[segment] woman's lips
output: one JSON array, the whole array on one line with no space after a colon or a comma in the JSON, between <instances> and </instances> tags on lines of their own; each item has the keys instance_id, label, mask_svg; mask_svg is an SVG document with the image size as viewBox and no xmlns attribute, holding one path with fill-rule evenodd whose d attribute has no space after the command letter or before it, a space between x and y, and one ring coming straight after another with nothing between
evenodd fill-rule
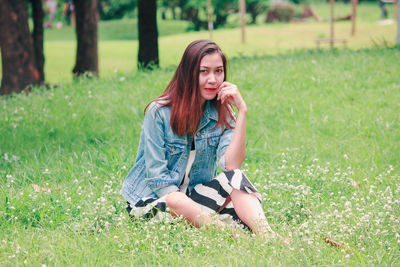
<instances>
[{"instance_id":1,"label":"woman's lips","mask_svg":"<svg viewBox=\"0 0 400 267\"><path fill-rule=\"evenodd\" d=\"M205 88L205 90L209 92L213 92L217 91L217 88Z\"/></svg>"}]
</instances>

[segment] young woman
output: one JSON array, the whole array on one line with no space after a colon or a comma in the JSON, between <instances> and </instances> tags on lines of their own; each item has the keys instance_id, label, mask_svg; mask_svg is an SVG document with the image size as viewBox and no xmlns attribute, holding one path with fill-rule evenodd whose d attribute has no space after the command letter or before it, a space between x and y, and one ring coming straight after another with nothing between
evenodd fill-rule
<instances>
[{"instance_id":1,"label":"young woman","mask_svg":"<svg viewBox=\"0 0 400 267\"><path fill-rule=\"evenodd\" d=\"M145 111L144 122L141 133L136 163L126 178L121 193L128 202L127 211L134 217L152 217L161 212L169 212L174 216L180 216L196 227L207 225L213 222L224 227L224 222L217 218L230 217L248 227L256 234L266 236L274 235L266 220L261 204L261 195L248 179L239 169L245 158L246 126L247 106L236 85L226 81L227 62L225 56L216 44L208 40L199 40L191 43L186 49L173 78L162 95L148 105ZM231 106L237 107L237 116L235 120ZM217 161L222 173L217 176Z\"/></svg>"}]
</instances>

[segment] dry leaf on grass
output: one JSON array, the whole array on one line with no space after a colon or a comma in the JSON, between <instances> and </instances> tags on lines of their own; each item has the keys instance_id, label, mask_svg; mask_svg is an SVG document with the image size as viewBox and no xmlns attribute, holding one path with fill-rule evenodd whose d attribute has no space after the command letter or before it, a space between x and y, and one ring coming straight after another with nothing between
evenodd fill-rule
<instances>
[{"instance_id":1,"label":"dry leaf on grass","mask_svg":"<svg viewBox=\"0 0 400 267\"><path fill-rule=\"evenodd\" d=\"M326 238L321 239L324 241L328 244L335 247L340 248L344 248L342 247L344 246L339 243L333 240L331 240L325 237Z\"/></svg>"},{"instance_id":2,"label":"dry leaf on grass","mask_svg":"<svg viewBox=\"0 0 400 267\"><path fill-rule=\"evenodd\" d=\"M46 192L50 192L53 190L50 188L45 188L35 184L32 184L32 186L35 192L42 192L42 191Z\"/></svg>"}]
</instances>

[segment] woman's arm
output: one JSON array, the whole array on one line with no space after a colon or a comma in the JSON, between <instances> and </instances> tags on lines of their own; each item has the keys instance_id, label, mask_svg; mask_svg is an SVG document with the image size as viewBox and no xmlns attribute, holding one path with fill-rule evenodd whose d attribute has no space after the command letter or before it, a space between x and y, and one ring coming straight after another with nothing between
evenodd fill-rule
<instances>
[{"instance_id":1,"label":"woman's arm","mask_svg":"<svg viewBox=\"0 0 400 267\"><path fill-rule=\"evenodd\" d=\"M241 165L245 158L246 142L246 130L247 110L247 106L240 93L236 85L226 82L225 82L220 86L220 90L218 94L218 100L221 100L222 103L226 102L234 106L238 109L238 114L236 122L236 125L232 139L225 153L225 166L226 170L231 170L240 168Z\"/></svg>"},{"instance_id":2,"label":"woman's arm","mask_svg":"<svg viewBox=\"0 0 400 267\"><path fill-rule=\"evenodd\" d=\"M145 179L150 188L155 192L158 197L160 197L179 190L179 189L175 182L179 180L178 174L174 172L170 172L167 167L168 163L166 157L166 152L164 136L164 122L160 115L161 110L158 110L158 106L153 103L149 107L146 113L143 126L144 144L144 154L146 165L146 177Z\"/></svg>"}]
</instances>

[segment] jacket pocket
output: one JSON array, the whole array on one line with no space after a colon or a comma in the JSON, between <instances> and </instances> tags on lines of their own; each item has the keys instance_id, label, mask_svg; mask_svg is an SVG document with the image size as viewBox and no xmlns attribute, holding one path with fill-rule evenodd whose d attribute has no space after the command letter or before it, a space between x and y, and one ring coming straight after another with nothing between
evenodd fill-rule
<instances>
[{"instance_id":1,"label":"jacket pocket","mask_svg":"<svg viewBox=\"0 0 400 267\"><path fill-rule=\"evenodd\" d=\"M219 144L220 138L219 136L216 136L212 137L208 137L207 140L207 144L208 156L215 160L216 156L216 154L217 148Z\"/></svg>"},{"instance_id":2,"label":"jacket pocket","mask_svg":"<svg viewBox=\"0 0 400 267\"><path fill-rule=\"evenodd\" d=\"M216 136L212 137L208 137L207 140L207 141L210 146L217 147L219 143L220 136Z\"/></svg>"},{"instance_id":3,"label":"jacket pocket","mask_svg":"<svg viewBox=\"0 0 400 267\"><path fill-rule=\"evenodd\" d=\"M177 162L182 155L185 149L185 144L179 143L172 143L166 142L166 159L168 163L168 167L171 171L171 167L175 166Z\"/></svg>"}]
</instances>

